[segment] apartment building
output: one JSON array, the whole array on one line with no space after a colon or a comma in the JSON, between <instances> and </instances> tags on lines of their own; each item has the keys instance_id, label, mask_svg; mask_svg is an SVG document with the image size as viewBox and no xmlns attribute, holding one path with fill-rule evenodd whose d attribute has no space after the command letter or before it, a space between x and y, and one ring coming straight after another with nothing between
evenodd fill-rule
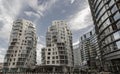
<instances>
[{"instance_id":1,"label":"apartment building","mask_svg":"<svg viewBox=\"0 0 120 74\"><path fill-rule=\"evenodd\" d=\"M37 41L36 30L33 23L27 20L22 19L18 19L14 21L13 24L11 34L10 33L9 46L4 60L4 64L3 68L4 67L3 71L8 72L21 72L25 71L30 68L31 68L36 65L36 47Z\"/></svg>"},{"instance_id":2,"label":"apartment building","mask_svg":"<svg viewBox=\"0 0 120 74\"><path fill-rule=\"evenodd\" d=\"M82 70L83 69L93 69L91 70L96 69L97 65L99 62L97 62L98 59L96 58L100 58L100 53L98 43L97 36L94 29L89 32L85 34L80 37L80 41L79 46L80 44L79 48L80 46L81 61Z\"/></svg>"},{"instance_id":3,"label":"apartment building","mask_svg":"<svg viewBox=\"0 0 120 74\"><path fill-rule=\"evenodd\" d=\"M49 27L48 28L46 35L46 47L42 49L42 64L45 65L65 66L73 67L74 62L73 59L74 61L73 54L72 39L72 34L69 28L70 27L68 27L66 22L62 20L56 20L54 21L53 21L51 26Z\"/></svg>"}]
</instances>

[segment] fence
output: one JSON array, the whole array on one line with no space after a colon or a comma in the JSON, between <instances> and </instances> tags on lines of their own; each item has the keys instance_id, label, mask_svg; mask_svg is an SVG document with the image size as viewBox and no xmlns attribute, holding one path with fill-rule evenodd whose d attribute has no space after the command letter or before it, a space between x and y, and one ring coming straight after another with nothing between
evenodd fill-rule
<instances>
[{"instance_id":1,"label":"fence","mask_svg":"<svg viewBox=\"0 0 120 74\"><path fill-rule=\"evenodd\" d=\"M65 72L67 73L62 72L58 72L50 73L46 72L42 73L41 71L41 73L37 72L39 73L27 72L23 73L19 72L1 72L0 74L91 74L91 73L81 72L83 73L79 72ZM92 73L92 74L93 74L94 73Z\"/></svg>"}]
</instances>

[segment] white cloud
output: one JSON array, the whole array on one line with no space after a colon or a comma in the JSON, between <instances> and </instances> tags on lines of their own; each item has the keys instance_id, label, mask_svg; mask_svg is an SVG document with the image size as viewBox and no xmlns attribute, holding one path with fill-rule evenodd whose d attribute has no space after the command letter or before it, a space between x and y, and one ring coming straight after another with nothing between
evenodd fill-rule
<instances>
[{"instance_id":1,"label":"white cloud","mask_svg":"<svg viewBox=\"0 0 120 74\"><path fill-rule=\"evenodd\" d=\"M5 53L2 52L7 50L4 48L0 48L0 63L4 61L4 60L5 55L4 57Z\"/></svg>"},{"instance_id":2,"label":"white cloud","mask_svg":"<svg viewBox=\"0 0 120 74\"><path fill-rule=\"evenodd\" d=\"M4 61L4 55L0 55L0 63L3 63Z\"/></svg>"},{"instance_id":3,"label":"white cloud","mask_svg":"<svg viewBox=\"0 0 120 74\"><path fill-rule=\"evenodd\" d=\"M22 5L21 6L22 1L14 0L10 1L12 0L0 0L0 22L4 23L0 25L4 25L3 26L0 31L0 38L8 39L9 37L10 32L12 23L15 18L19 13L21 9Z\"/></svg>"},{"instance_id":4,"label":"white cloud","mask_svg":"<svg viewBox=\"0 0 120 74\"><path fill-rule=\"evenodd\" d=\"M5 39L6 39L7 42L9 38L12 25L12 21L11 23L12 19L8 16L7 16L2 19L0 19L1 23L2 21L4 25L3 26L0 31L0 38Z\"/></svg>"},{"instance_id":5,"label":"white cloud","mask_svg":"<svg viewBox=\"0 0 120 74\"><path fill-rule=\"evenodd\" d=\"M79 44L79 40L75 42L74 41L73 46Z\"/></svg>"},{"instance_id":6,"label":"white cloud","mask_svg":"<svg viewBox=\"0 0 120 74\"><path fill-rule=\"evenodd\" d=\"M34 16L38 18L40 18L40 15L34 12L30 11L25 11L24 13L28 16L30 16L28 17Z\"/></svg>"},{"instance_id":7,"label":"white cloud","mask_svg":"<svg viewBox=\"0 0 120 74\"><path fill-rule=\"evenodd\" d=\"M71 0L71 4L74 3L75 0Z\"/></svg>"},{"instance_id":8,"label":"white cloud","mask_svg":"<svg viewBox=\"0 0 120 74\"><path fill-rule=\"evenodd\" d=\"M89 7L87 7L84 9L79 11L73 15L69 17L68 23L69 23L72 30L75 31L79 30L83 28L85 28L92 24L92 21L90 17L90 11Z\"/></svg>"},{"instance_id":9,"label":"white cloud","mask_svg":"<svg viewBox=\"0 0 120 74\"><path fill-rule=\"evenodd\" d=\"M44 16L44 12L47 10L51 9L53 7L51 6L55 6L53 5L59 0L49 0L44 3L40 4L38 4L38 0L31 0L28 2L29 6L31 6L40 16Z\"/></svg>"}]
</instances>

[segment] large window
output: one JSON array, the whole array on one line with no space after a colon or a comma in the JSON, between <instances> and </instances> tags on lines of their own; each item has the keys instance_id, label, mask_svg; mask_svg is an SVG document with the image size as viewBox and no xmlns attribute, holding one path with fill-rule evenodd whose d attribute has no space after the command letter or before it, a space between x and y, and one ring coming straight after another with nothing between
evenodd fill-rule
<instances>
[{"instance_id":1,"label":"large window","mask_svg":"<svg viewBox=\"0 0 120 74\"><path fill-rule=\"evenodd\" d=\"M120 41L117 41L116 44L118 49L120 49Z\"/></svg>"},{"instance_id":2,"label":"large window","mask_svg":"<svg viewBox=\"0 0 120 74\"><path fill-rule=\"evenodd\" d=\"M120 19L116 24L117 28L120 29Z\"/></svg>"},{"instance_id":3,"label":"large window","mask_svg":"<svg viewBox=\"0 0 120 74\"><path fill-rule=\"evenodd\" d=\"M117 4L120 10L120 0L118 0Z\"/></svg>"},{"instance_id":4,"label":"large window","mask_svg":"<svg viewBox=\"0 0 120 74\"><path fill-rule=\"evenodd\" d=\"M119 19L120 19L120 13L118 12L114 15L114 19L115 21Z\"/></svg>"},{"instance_id":5,"label":"large window","mask_svg":"<svg viewBox=\"0 0 120 74\"><path fill-rule=\"evenodd\" d=\"M120 38L120 31L117 32L113 34L115 39L115 40Z\"/></svg>"},{"instance_id":6,"label":"large window","mask_svg":"<svg viewBox=\"0 0 120 74\"><path fill-rule=\"evenodd\" d=\"M102 41L102 45L103 47L112 42L118 39L120 39L120 31L116 32L104 39L106 40ZM104 37L103 36L103 38L104 38Z\"/></svg>"},{"instance_id":7,"label":"large window","mask_svg":"<svg viewBox=\"0 0 120 74\"><path fill-rule=\"evenodd\" d=\"M110 0L109 6L111 6L115 3L114 0Z\"/></svg>"},{"instance_id":8,"label":"large window","mask_svg":"<svg viewBox=\"0 0 120 74\"><path fill-rule=\"evenodd\" d=\"M115 4L111 10L112 13L116 12L118 9L116 5Z\"/></svg>"},{"instance_id":9,"label":"large window","mask_svg":"<svg viewBox=\"0 0 120 74\"><path fill-rule=\"evenodd\" d=\"M103 53L104 54L112 52L120 49L120 41L116 41L118 42L115 42L111 44L104 48Z\"/></svg>"}]
</instances>

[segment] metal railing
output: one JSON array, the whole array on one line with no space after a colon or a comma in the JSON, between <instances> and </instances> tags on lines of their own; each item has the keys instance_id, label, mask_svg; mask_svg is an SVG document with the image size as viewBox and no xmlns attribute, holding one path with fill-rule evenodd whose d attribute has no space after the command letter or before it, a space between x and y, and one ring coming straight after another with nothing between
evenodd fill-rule
<instances>
[{"instance_id":1,"label":"metal railing","mask_svg":"<svg viewBox=\"0 0 120 74\"><path fill-rule=\"evenodd\" d=\"M49 72L0 72L0 74L93 74L95 73L91 73L81 72L83 73L79 72L51 72L53 73Z\"/></svg>"}]
</instances>

